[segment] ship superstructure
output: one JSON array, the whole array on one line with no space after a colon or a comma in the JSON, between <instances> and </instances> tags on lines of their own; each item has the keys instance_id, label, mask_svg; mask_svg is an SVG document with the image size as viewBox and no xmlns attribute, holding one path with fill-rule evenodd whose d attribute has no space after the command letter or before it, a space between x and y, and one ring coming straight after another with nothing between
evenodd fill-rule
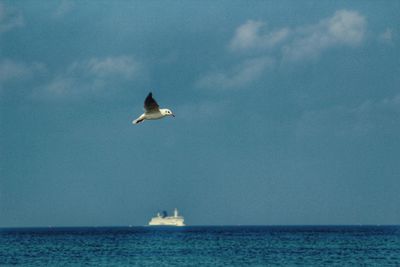
<instances>
[{"instance_id":1,"label":"ship superstructure","mask_svg":"<svg viewBox=\"0 0 400 267\"><path fill-rule=\"evenodd\" d=\"M165 211L161 213L157 213L157 216L152 218L149 223L148 225L151 226L185 226L184 222L184 218L178 214L178 211L176 207L174 210L174 215L169 217Z\"/></svg>"}]
</instances>

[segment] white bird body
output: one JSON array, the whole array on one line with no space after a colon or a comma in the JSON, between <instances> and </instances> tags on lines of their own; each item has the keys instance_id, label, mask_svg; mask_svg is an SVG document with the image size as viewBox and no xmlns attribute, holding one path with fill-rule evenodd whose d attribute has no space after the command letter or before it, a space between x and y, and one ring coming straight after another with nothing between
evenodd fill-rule
<instances>
[{"instance_id":1,"label":"white bird body","mask_svg":"<svg viewBox=\"0 0 400 267\"><path fill-rule=\"evenodd\" d=\"M160 109L157 103L152 97L152 93L149 93L145 100L144 105L145 112L132 122L133 124L137 124L145 120L155 120L163 118L167 116L171 116L175 117L175 115L168 109Z\"/></svg>"}]
</instances>

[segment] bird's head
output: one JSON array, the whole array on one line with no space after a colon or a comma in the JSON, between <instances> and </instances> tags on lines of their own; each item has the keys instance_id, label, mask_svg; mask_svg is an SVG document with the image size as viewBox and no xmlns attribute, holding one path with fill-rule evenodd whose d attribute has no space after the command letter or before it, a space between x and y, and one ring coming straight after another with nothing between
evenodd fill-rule
<instances>
[{"instance_id":1,"label":"bird's head","mask_svg":"<svg viewBox=\"0 0 400 267\"><path fill-rule=\"evenodd\" d=\"M166 116L170 116L175 117L175 116L172 112L171 110L167 109L162 109L160 110L162 114L162 115Z\"/></svg>"}]
</instances>

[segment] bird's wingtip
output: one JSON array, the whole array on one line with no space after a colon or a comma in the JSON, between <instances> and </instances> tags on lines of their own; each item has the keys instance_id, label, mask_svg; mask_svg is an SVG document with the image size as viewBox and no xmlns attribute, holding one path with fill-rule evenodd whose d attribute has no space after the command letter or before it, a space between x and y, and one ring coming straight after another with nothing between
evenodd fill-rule
<instances>
[{"instance_id":1,"label":"bird's wingtip","mask_svg":"<svg viewBox=\"0 0 400 267\"><path fill-rule=\"evenodd\" d=\"M141 123L144 119L135 119L137 120L133 120L132 123L133 124L137 124Z\"/></svg>"}]
</instances>

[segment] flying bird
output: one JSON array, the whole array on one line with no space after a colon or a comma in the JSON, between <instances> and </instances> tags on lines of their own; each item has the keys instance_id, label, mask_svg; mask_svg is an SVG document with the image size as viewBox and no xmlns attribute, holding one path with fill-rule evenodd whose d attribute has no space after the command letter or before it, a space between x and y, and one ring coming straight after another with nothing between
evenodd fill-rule
<instances>
[{"instance_id":1,"label":"flying bird","mask_svg":"<svg viewBox=\"0 0 400 267\"><path fill-rule=\"evenodd\" d=\"M159 106L155 100L152 96L152 95L151 91L146 98L144 102L144 108L145 112L132 122L133 124L137 124L145 120L154 120L163 118L167 116L171 116L175 117L171 110L167 109L160 109Z\"/></svg>"}]
</instances>

